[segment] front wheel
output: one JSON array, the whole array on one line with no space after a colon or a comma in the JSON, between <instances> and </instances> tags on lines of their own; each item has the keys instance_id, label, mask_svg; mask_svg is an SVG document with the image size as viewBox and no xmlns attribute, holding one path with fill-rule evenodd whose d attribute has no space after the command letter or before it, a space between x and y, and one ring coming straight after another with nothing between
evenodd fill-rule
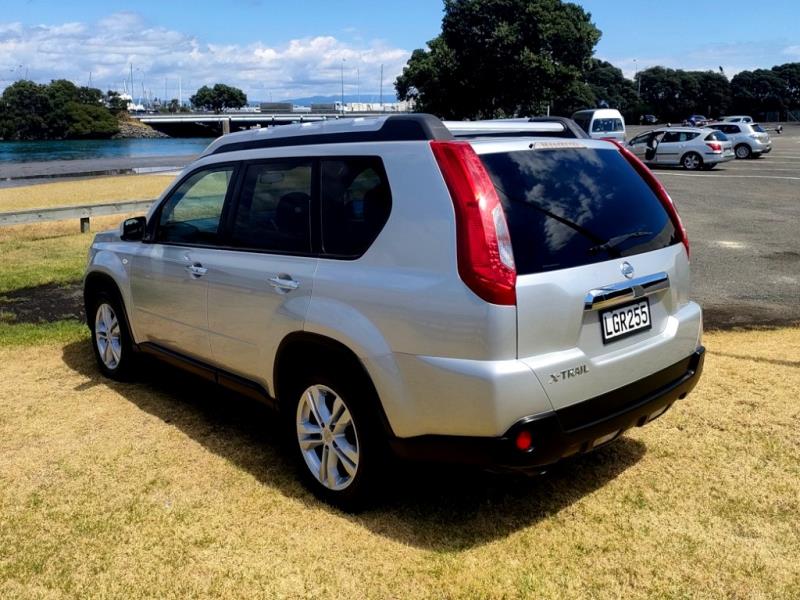
<instances>
[{"instance_id":1,"label":"front wheel","mask_svg":"<svg viewBox=\"0 0 800 600\"><path fill-rule=\"evenodd\" d=\"M115 380L127 380L131 375L133 359L132 339L121 303L114 294L104 291L98 291L92 299L87 316L92 336L93 351L99 368L104 375Z\"/></svg>"},{"instance_id":2,"label":"front wheel","mask_svg":"<svg viewBox=\"0 0 800 600\"><path fill-rule=\"evenodd\" d=\"M306 486L321 500L347 511L356 511L366 506L374 496L379 486L384 455L380 433L380 426L373 414L375 396L370 386L358 384L361 378L343 368L334 375L326 373L309 374L300 378L288 406L284 405L287 411L287 425L301 476Z\"/></svg>"},{"instance_id":3,"label":"front wheel","mask_svg":"<svg viewBox=\"0 0 800 600\"><path fill-rule=\"evenodd\" d=\"M697 170L703 167L703 161L699 154L692 152L685 155L682 159L681 163L684 168L688 170Z\"/></svg>"}]
</instances>

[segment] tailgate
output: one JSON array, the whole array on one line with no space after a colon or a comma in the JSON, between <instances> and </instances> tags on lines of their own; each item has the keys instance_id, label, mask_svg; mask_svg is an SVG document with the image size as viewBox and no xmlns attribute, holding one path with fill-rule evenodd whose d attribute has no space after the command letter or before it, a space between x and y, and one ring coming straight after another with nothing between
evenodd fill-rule
<instances>
[{"instance_id":1,"label":"tailgate","mask_svg":"<svg viewBox=\"0 0 800 600\"><path fill-rule=\"evenodd\" d=\"M685 358L696 349L699 313L693 310L681 316L681 309L687 305L686 291L689 286L688 260L681 244L645 254L554 272L519 277L517 285L518 317L518 356L536 373L556 410L616 389L652 374ZM647 318L642 311L628 319L635 327L626 332L614 332L613 316L622 312L630 316L641 303L647 303ZM630 281L621 273L624 262L635 270ZM606 316L606 333L611 333L610 339L604 339L601 313Z\"/></svg>"}]
</instances>

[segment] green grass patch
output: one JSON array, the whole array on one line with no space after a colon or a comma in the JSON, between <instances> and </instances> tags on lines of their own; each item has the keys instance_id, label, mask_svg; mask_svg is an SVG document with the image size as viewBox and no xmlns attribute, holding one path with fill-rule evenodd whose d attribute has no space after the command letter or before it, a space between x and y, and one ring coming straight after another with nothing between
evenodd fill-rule
<instances>
[{"instance_id":1,"label":"green grass patch","mask_svg":"<svg viewBox=\"0 0 800 600\"><path fill-rule=\"evenodd\" d=\"M62 284L80 280L85 266L88 248L93 236L78 233L73 235L59 235L43 237L10 237L6 239L0 239L0 255L3 259L0 263L0 293L52 283Z\"/></svg>"},{"instance_id":2,"label":"green grass patch","mask_svg":"<svg viewBox=\"0 0 800 600\"><path fill-rule=\"evenodd\" d=\"M0 347L26 346L44 344L65 344L86 339L89 335L89 331L85 324L75 320L63 320L50 323L33 324L29 323L9 323L0 321Z\"/></svg>"}]
</instances>

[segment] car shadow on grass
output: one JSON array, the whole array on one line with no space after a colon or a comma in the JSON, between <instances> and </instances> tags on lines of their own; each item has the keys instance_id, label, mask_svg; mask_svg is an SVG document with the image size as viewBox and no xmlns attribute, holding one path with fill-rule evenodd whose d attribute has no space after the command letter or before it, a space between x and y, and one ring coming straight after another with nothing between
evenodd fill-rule
<instances>
[{"instance_id":1,"label":"car shadow on grass","mask_svg":"<svg viewBox=\"0 0 800 600\"><path fill-rule=\"evenodd\" d=\"M177 428L212 452L251 474L264 485L272 487L286 495L350 520L379 535L420 548L437 551L463 550L494 541L556 514L611 481L642 458L647 450L642 442L625 437L588 455L566 461L545 474L533 477L493 474L470 468L428 464L392 462L389 466L391 472L381 498L374 508L356 515L347 515L318 502L300 485L286 447L282 442L275 413L259 403L237 395L174 368L146 359L136 383L119 383L103 378L97 370L89 343L82 341L64 346L63 359L67 366L89 379L77 387L78 391L100 385L109 387L146 412Z\"/></svg>"}]
</instances>

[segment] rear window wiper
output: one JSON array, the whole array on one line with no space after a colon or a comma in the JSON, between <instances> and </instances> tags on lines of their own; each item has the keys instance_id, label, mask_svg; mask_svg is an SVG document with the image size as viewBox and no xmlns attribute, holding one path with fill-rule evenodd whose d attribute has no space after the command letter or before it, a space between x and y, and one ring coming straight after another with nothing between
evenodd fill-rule
<instances>
[{"instance_id":1,"label":"rear window wiper","mask_svg":"<svg viewBox=\"0 0 800 600\"><path fill-rule=\"evenodd\" d=\"M628 240L633 238L644 237L653 234L649 231L637 231L613 237L601 244L589 248L588 252L592 254L603 251L615 250L619 245Z\"/></svg>"}]
</instances>

